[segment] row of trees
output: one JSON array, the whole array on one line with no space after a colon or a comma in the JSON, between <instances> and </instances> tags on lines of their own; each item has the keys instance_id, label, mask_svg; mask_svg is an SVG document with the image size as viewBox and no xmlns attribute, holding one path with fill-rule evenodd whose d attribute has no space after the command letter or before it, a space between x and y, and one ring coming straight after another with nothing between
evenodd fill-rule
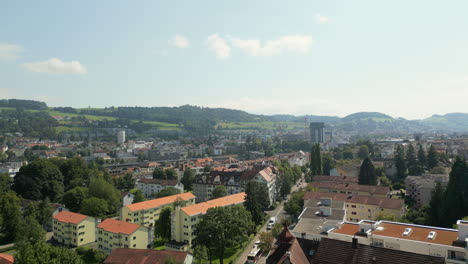
<instances>
[{"instance_id":1,"label":"row of trees","mask_svg":"<svg viewBox=\"0 0 468 264\"><path fill-rule=\"evenodd\" d=\"M436 226L447 227L452 227L456 221L468 216L468 191L468 167L466 161L458 157L452 166L452 170L449 177L449 183L445 189L439 182L436 186L433 192L431 201L428 210L428 224Z\"/></svg>"},{"instance_id":2,"label":"row of trees","mask_svg":"<svg viewBox=\"0 0 468 264\"><path fill-rule=\"evenodd\" d=\"M405 152L403 145L398 145L395 154L395 163L397 170L397 178L404 179L408 175L421 175L425 169L430 170L434 168L438 165L439 159L438 154L433 145L432 144L426 154L421 144L419 144L417 153L413 145L410 144Z\"/></svg>"}]
</instances>

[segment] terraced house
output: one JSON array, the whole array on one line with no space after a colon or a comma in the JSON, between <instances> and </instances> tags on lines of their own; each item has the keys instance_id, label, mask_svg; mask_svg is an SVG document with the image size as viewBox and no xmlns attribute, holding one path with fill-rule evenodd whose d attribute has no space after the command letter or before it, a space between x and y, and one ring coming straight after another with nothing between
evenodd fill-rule
<instances>
[{"instance_id":1,"label":"terraced house","mask_svg":"<svg viewBox=\"0 0 468 264\"><path fill-rule=\"evenodd\" d=\"M52 222L53 234L53 238L58 241L58 243L68 246L76 247L84 245L90 243L95 242L95 229L96 225L95 218L89 216L71 212L66 211L62 211L54 216Z\"/></svg>"},{"instance_id":2,"label":"terraced house","mask_svg":"<svg viewBox=\"0 0 468 264\"><path fill-rule=\"evenodd\" d=\"M172 213L171 220L171 235L172 241L166 244L166 248L169 249L181 251L187 251L192 246L192 242L194 238L194 226L199 223L201 216L205 214L210 208L230 206L241 204L245 201L245 193L243 192L237 194L231 195L201 203L183 207L177 207L175 211Z\"/></svg>"},{"instance_id":3,"label":"terraced house","mask_svg":"<svg viewBox=\"0 0 468 264\"><path fill-rule=\"evenodd\" d=\"M223 171L213 171L201 175L197 175L193 183L193 192L196 196L197 202L204 202L211 199L213 190L218 186L221 185L225 186L228 194L237 194L245 191L246 184L250 181L255 181L266 184L269 192L270 205L276 200L276 178L277 173L276 168L271 166L272 167L254 168L243 170L233 170L227 169Z\"/></svg>"},{"instance_id":4,"label":"terraced house","mask_svg":"<svg viewBox=\"0 0 468 264\"><path fill-rule=\"evenodd\" d=\"M147 249L151 243L152 235L150 234L153 230L140 225L117 220L108 218L99 224L96 229L97 237L98 248L102 251L108 254L115 248Z\"/></svg>"},{"instance_id":5,"label":"terraced house","mask_svg":"<svg viewBox=\"0 0 468 264\"><path fill-rule=\"evenodd\" d=\"M176 202L182 202L186 205L190 205L195 204L195 196L191 193L184 193L161 198L155 199L133 204L127 205L121 208L121 212L120 219L123 221L137 224L142 225L146 227L153 227L155 221L159 219L159 215L162 208L166 206L170 206Z\"/></svg>"}]
</instances>

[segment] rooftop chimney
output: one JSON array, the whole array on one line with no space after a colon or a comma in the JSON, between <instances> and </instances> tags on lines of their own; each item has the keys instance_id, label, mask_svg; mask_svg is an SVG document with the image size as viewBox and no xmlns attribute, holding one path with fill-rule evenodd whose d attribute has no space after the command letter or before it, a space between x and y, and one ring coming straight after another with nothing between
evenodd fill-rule
<instances>
[{"instance_id":1,"label":"rooftop chimney","mask_svg":"<svg viewBox=\"0 0 468 264\"><path fill-rule=\"evenodd\" d=\"M352 240L352 248L355 249L356 249L358 244L358 240L357 237L353 237Z\"/></svg>"}]
</instances>

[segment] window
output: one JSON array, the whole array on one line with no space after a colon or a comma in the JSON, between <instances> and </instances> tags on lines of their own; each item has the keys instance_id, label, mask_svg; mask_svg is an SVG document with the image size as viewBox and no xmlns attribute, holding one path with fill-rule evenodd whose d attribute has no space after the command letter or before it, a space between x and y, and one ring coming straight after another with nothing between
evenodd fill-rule
<instances>
[{"instance_id":1,"label":"window","mask_svg":"<svg viewBox=\"0 0 468 264\"><path fill-rule=\"evenodd\" d=\"M369 210L368 208L368 212L371 212L370 208Z\"/></svg>"},{"instance_id":2,"label":"window","mask_svg":"<svg viewBox=\"0 0 468 264\"><path fill-rule=\"evenodd\" d=\"M356 215L357 213L356 212L352 212L352 215Z\"/></svg>"},{"instance_id":3,"label":"window","mask_svg":"<svg viewBox=\"0 0 468 264\"><path fill-rule=\"evenodd\" d=\"M136 240L136 236L135 237L134 235L133 240Z\"/></svg>"},{"instance_id":4,"label":"window","mask_svg":"<svg viewBox=\"0 0 468 264\"><path fill-rule=\"evenodd\" d=\"M134 249L136 246L136 244L133 244Z\"/></svg>"},{"instance_id":5,"label":"window","mask_svg":"<svg viewBox=\"0 0 468 264\"><path fill-rule=\"evenodd\" d=\"M356 208L356 205L353 205L350 207L355 208Z\"/></svg>"}]
</instances>

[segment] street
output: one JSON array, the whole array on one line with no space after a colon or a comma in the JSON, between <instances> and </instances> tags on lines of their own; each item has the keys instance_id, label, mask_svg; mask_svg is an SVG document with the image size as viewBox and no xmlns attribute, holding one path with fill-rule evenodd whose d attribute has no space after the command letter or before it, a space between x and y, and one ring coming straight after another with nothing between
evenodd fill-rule
<instances>
[{"instance_id":1,"label":"street","mask_svg":"<svg viewBox=\"0 0 468 264\"><path fill-rule=\"evenodd\" d=\"M289 199L291 195L288 195L286 200L282 201L278 205L274 210L264 212L270 217L277 217L277 223L281 223L286 217L288 217L287 213L283 211L284 205ZM254 247L255 241L259 240L259 234L266 231L266 223L257 233L255 237L249 244L245 249L241 256L237 260L236 264L242 264L246 263L249 253L252 249ZM291 193L296 191L307 186L307 182L306 184L304 180L302 180L302 184L301 182L298 187L296 183L293 187L292 186ZM262 256L257 263L262 264L266 263L266 256Z\"/></svg>"}]
</instances>

